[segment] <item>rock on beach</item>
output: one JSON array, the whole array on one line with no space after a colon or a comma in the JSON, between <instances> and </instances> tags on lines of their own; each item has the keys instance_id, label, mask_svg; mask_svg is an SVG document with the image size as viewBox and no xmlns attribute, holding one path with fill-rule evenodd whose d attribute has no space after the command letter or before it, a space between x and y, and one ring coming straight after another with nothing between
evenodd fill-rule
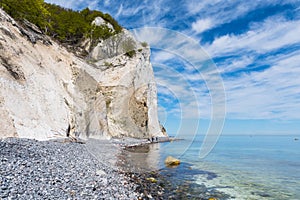
<instances>
[{"instance_id":1,"label":"rock on beach","mask_svg":"<svg viewBox=\"0 0 300 200\"><path fill-rule=\"evenodd\" d=\"M165 160L165 165L169 167L170 165L170 167L174 166L178 166L180 164L180 160L175 158L171 156L168 156Z\"/></svg>"}]
</instances>

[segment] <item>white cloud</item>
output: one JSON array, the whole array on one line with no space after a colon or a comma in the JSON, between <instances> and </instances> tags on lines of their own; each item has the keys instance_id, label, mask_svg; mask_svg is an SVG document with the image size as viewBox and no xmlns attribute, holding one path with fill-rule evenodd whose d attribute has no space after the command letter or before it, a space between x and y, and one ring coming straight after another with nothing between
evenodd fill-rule
<instances>
[{"instance_id":1,"label":"white cloud","mask_svg":"<svg viewBox=\"0 0 300 200\"><path fill-rule=\"evenodd\" d=\"M287 46L300 43L300 21L286 21L279 17L275 18L274 17L264 21L263 23L257 23L252 25L250 30L246 33L241 35L228 35L218 38L210 45L206 44L206 49L212 56L236 56L239 58L230 58L225 60L219 67L225 73L246 69L246 66L250 64L259 64L253 59L255 55L260 55L267 52L269 56L258 61L262 65L270 65L271 67L261 72L242 73L238 76L226 78L224 81L227 99L227 117L241 119L283 119L287 120L296 119L300 119L300 80L296 77L300 77L300 51L292 51L289 53L279 54L272 56L271 52Z\"/></svg>"},{"instance_id":2,"label":"white cloud","mask_svg":"<svg viewBox=\"0 0 300 200\"><path fill-rule=\"evenodd\" d=\"M153 62L151 63L163 63L169 60L175 59L173 58L177 55L172 54L168 52L162 51L158 51L160 52L156 52L153 57L151 61Z\"/></svg>"},{"instance_id":3,"label":"white cloud","mask_svg":"<svg viewBox=\"0 0 300 200\"><path fill-rule=\"evenodd\" d=\"M212 8L216 6L216 4L217 4L223 1L224 0L218 0L202 1L192 0L187 3L187 8L191 14L195 14L200 13L207 10L208 8L212 7Z\"/></svg>"},{"instance_id":4,"label":"white cloud","mask_svg":"<svg viewBox=\"0 0 300 200\"><path fill-rule=\"evenodd\" d=\"M123 4L121 4L115 17L117 18L118 17L122 14L123 10Z\"/></svg>"},{"instance_id":5,"label":"white cloud","mask_svg":"<svg viewBox=\"0 0 300 200\"><path fill-rule=\"evenodd\" d=\"M190 75L183 72L178 71L170 66L164 65L160 65L157 67L162 69L157 70L156 77L156 81L159 87L159 91L162 101L170 105L165 111L163 115L169 115L186 118L192 118L209 117L211 115L210 111L210 97L207 93L205 86L200 88L195 88L195 85L190 83ZM179 103L178 105L174 105L173 101L176 99ZM201 96L201 101L198 100Z\"/></svg>"},{"instance_id":6,"label":"white cloud","mask_svg":"<svg viewBox=\"0 0 300 200\"><path fill-rule=\"evenodd\" d=\"M264 7L271 6L277 6L290 3L296 3L296 0L288 0L284 1L276 0L269 0L261 1L255 0L250 3L248 1L242 0L231 1L219 0L201 1L195 0L191 0L186 2L186 9L191 16L200 15L203 19L213 17L214 26L230 22L237 19L242 17L248 13Z\"/></svg>"},{"instance_id":7,"label":"white cloud","mask_svg":"<svg viewBox=\"0 0 300 200\"><path fill-rule=\"evenodd\" d=\"M254 61L254 57L251 55L244 55L238 58L230 59L221 66L219 64L218 66L221 71L221 73L225 73L234 72L240 70L245 69L245 67L253 63Z\"/></svg>"},{"instance_id":8,"label":"white cloud","mask_svg":"<svg viewBox=\"0 0 300 200\"><path fill-rule=\"evenodd\" d=\"M210 18L205 18L207 19L200 19L193 23L192 24L192 29L197 33L201 33L211 28L212 28L214 23L213 22Z\"/></svg>"},{"instance_id":9,"label":"white cloud","mask_svg":"<svg viewBox=\"0 0 300 200\"><path fill-rule=\"evenodd\" d=\"M226 35L218 38L214 40L212 44L206 44L205 48L209 53L212 57L245 53L250 51L254 51L258 53L264 53L284 47L282 46L298 43L300 42L300 20L296 21L286 21L279 17L273 17L268 19L261 23L257 23L253 24L250 30L245 33L241 35Z\"/></svg>"},{"instance_id":10,"label":"white cloud","mask_svg":"<svg viewBox=\"0 0 300 200\"><path fill-rule=\"evenodd\" d=\"M110 0L104 0L104 5L106 5L106 6L110 4Z\"/></svg>"},{"instance_id":11,"label":"white cloud","mask_svg":"<svg viewBox=\"0 0 300 200\"><path fill-rule=\"evenodd\" d=\"M300 77L300 54L296 55L292 55L277 62L273 63L272 67L262 72L254 72L250 74L244 74L239 77L230 78L224 81L227 95L227 103L228 117L232 118L257 119L300 119L300 79L297 77Z\"/></svg>"}]
</instances>

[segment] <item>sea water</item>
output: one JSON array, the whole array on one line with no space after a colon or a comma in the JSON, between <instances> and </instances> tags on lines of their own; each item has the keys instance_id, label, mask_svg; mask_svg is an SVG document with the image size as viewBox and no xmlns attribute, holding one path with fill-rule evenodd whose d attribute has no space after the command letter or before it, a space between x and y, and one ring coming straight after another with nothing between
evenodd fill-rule
<instances>
[{"instance_id":1,"label":"sea water","mask_svg":"<svg viewBox=\"0 0 300 200\"><path fill-rule=\"evenodd\" d=\"M180 158L181 162L190 164L189 170L200 171L204 171L208 173L187 173L186 179L191 179L198 184L205 184L206 187L214 189L224 192L237 199L290 199L300 200L300 140L296 140L294 136L221 136L213 149L205 159L199 159L199 150L203 140L203 136L197 136L195 139L187 138L183 140L170 143L163 143L159 146L160 162L160 167L163 167L163 161L166 156L170 155ZM184 179L185 171L177 175L179 179Z\"/></svg>"}]
</instances>

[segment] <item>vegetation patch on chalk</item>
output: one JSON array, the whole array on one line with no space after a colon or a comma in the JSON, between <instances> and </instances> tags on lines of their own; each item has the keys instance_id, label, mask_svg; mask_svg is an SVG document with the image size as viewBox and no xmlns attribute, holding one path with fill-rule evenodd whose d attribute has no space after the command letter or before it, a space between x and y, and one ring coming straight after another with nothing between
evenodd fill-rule
<instances>
[{"instance_id":1,"label":"vegetation patch on chalk","mask_svg":"<svg viewBox=\"0 0 300 200\"><path fill-rule=\"evenodd\" d=\"M94 10L90 10L88 7L80 11L76 11L69 9L53 4L45 3L44 0L1 0L0 5L5 11L15 19L21 22L25 19L29 21L37 26L46 34L54 38L63 43L72 44L70 45L78 44L84 37L93 39L97 38L106 39L113 35L121 32L122 28L115 19L108 14L105 14L100 11ZM96 17L100 17L104 19L106 23L112 24L113 30L105 25L98 26L91 24Z\"/></svg>"}]
</instances>

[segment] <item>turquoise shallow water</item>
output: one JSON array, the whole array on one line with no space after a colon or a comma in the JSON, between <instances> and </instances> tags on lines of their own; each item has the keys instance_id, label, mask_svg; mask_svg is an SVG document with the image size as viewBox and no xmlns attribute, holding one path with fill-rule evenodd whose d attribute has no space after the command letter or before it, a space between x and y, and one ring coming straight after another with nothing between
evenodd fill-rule
<instances>
[{"instance_id":1,"label":"turquoise shallow water","mask_svg":"<svg viewBox=\"0 0 300 200\"><path fill-rule=\"evenodd\" d=\"M194 140L190 139L169 143L160 144L159 150L160 158L160 167L163 167L163 161L166 156L171 155L175 157L179 157L183 162L191 164L192 170L204 170L217 175L212 178L207 174L193 174L193 181L199 184L204 184L209 188L213 188L231 195L238 199L300 199L300 140L294 140L296 136L221 136L215 147L206 158L200 159L198 156L203 137L198 136ZM182 180L182 173L180 177ZM187 179L191 178L189 175Z\"/></svg>"}]
</instances>

